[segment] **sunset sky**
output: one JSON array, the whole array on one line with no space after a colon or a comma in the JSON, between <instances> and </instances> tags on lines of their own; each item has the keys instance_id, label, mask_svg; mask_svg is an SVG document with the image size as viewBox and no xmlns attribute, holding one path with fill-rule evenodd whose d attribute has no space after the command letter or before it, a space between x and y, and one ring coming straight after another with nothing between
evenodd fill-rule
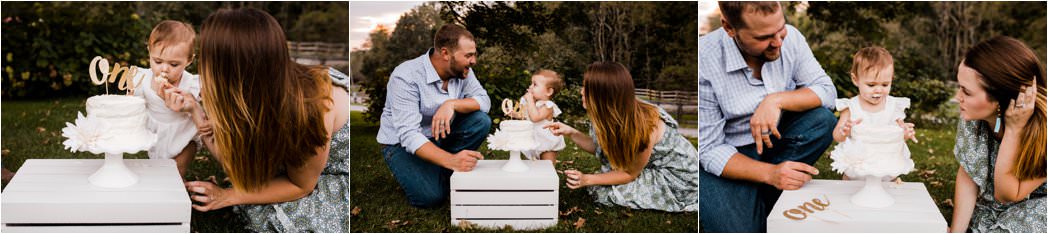
<instances>
[{"instance_id":1,"label":"sunset sky","mask_svg":"<svg viewBox=\"0 0 1048 234\"><path fill-rule=\"evenodd\" d=\"M405 13L409 11L416 6L421 5L422 1L387 1L383 2L350 2L350 47L355 49L359 48L367 39L368 34L378 26L383 25L389 28L394 28L396 21Z\"/></svg>"}]
</instances>

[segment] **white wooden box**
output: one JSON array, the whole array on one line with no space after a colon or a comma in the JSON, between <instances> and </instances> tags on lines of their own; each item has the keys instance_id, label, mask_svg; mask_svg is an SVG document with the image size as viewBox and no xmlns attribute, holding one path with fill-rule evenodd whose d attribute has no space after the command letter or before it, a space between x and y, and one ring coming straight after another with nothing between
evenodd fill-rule
<instances>
[{"instance_id":1,"label":"white wooden box","mask_svg":"<svg viewBox=\"0 0 1048 234\"><path fill-rule=\"evenodd\" d=\"M517 230L526 230L546 228L556 225L558 218L558 191L559 179L550 160L523 160L530 167L529 171L516 173L502 171L501 167L507 160L480 160L472 172L455 172L450 179L451 219L452 225L459 225L462 220L485 228L501 228L508 225Z\"/></svg>"},{"instance_id":2,"label":"white wooden box","mask_svg":"<svg viewBox=\"0 0 1048 234\"><path fill-rule=\"evenodd\" d=\"M3 191L2 198L2 232L190 232L191 202L173 160L125 159L124 164L140 177L138 183L126 188L113 189L93 186L88 181L88 177L102 165L103 160L52 159L31 159L26 161Z\"/></svg>"},{"instance_id":3,"label":"white wooden box","mask_svg":"<svg viewBox=\"0 0 1048 234\"><path fill-rule=\"evenodd\" d=\"M850 197L862 188L865 181L819 180L812 180L798 190L784 191L767 218L767 232L863 232L867 233L880 232L929 233L946 232L947 226L946 221L923 184L910 182L899 184L892 182L883 182L885 190L894 197L895 203L891 206L883 208L869 208L857 206L850 201ZM829 204L819 211L812 199L816 199L825 204L827 199ZM797 218L807 216L801 220L790 219L787 215Z\"/></svg>"}]
</instances>

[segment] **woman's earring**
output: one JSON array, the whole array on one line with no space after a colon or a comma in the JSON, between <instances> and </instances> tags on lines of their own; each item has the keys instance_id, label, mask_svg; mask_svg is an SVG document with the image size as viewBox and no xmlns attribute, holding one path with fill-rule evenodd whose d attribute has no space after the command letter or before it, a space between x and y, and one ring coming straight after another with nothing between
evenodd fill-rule
<instances>
[{"instance_id":1,"label":"woman's earring","mask_svg":"<svg viewBox=\"0 0 1048 234\"><path fill-rule=\"evenodd\" d=\"M994 133L999 135L1001 127L1002 123L1001 123L1002 121L1001 114L998 114L996 118L996 124L995 122Z\"/></svg>"}]
</instances>

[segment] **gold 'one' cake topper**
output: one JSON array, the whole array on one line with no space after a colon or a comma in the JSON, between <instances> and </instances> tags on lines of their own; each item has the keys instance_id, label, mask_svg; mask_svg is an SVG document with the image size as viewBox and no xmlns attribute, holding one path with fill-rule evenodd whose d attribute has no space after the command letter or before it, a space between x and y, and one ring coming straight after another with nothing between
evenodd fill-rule
<instances>
[{"instance_id":1,"label":"gold 'one' cake topper","mask_svg":"<svg viewBox=\"0 0 1048 234\"><path fill-rule=\"evenodd\" d=\"M521 103L508 99L503 99L501 106L501 108L506 116L515 119L524 119L524 107Z\"/></svg>"},{"instance_id":2,"label":"gold 'one' cake topper","mask_svg":"<svg viewBox=\"0 0 1048 234\"><path fill-rule=\"evenodd\" d=\"M96 85L101 85L109 83L117 83L119 90L126 90L128 95L133 95L135 90L142 82L135 83L134 78L137 73L138 69L129 65L127 66L121 66L118 62L110 69L109 61L99 56L94 57L89 66L89 75L92 81ZM97 76L96 69L101 71L102 75L101 77ZM117 74L121 75L119 81L117 81ZM106 92L108 95L108 85L106 85Z\"/></svg>"}]
</instances>

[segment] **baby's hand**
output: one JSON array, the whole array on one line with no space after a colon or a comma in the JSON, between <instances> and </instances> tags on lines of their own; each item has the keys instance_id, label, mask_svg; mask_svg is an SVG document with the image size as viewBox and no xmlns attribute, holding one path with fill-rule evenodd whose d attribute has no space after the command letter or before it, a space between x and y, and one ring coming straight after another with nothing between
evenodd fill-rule
<instances>
[{"instance_id":1,"label":"baby's hand","mask_svg":"<svg viewBox=\"0 0 1048 234\"><path fill-rule=\"evenodd\" d=\"M915 143L919 143L917 139L916 140L914 124L912 123L907 123L902 120L903 119L898 119L897 122L900 127L904 130L904 133L903 138L906 140L911 140Z\"/></svg>"},{"instance_id":2,"label":"baby's hand","mask_svg":"<svg viewBox=\"0 0 1048 234\"><path fill-rule=\"evenodd\" d=\"M847 120L844 124L840 129L842 136L847 137L851 134L850 133L851 128L861 123L863 119L858 119L856 120Z\"/></svg>"},{"instance_id":3,"label":"baby's hand","mask_svg":"<svg viewBox=\"0 0 1048 234\"><path fill-rule=\"evenodd\" d=\"M524 95L524 99L526 100L529 105L533 105L535 101L534 95L530 92L530 88L528 92Z\"/></svg>"},{"instance_id":4,"label":"baby's hand","mask_svg":"<svg viewBox=\"0 0 1048 234\"><path fill-rule=\"evenodd\" d=\"M155 93L157 93L161 98L162 99L166 101L166 95L164 95L164 90L171 88L175 87L174 86L170 84L168 80L162 75L158 75L160 76L154 76L152 82L150 82L151 86Z\"/></svg>"}]
</instances>

